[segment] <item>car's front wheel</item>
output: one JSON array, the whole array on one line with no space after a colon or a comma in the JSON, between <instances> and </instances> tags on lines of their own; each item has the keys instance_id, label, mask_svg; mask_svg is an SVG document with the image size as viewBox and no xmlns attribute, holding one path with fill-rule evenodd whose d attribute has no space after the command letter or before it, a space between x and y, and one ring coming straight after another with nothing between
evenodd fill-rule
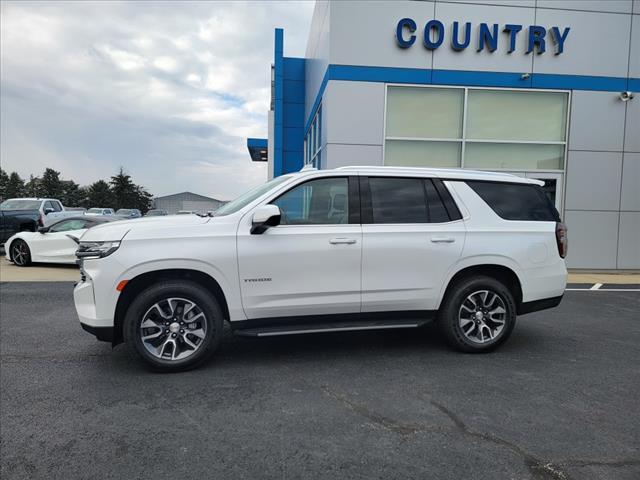
<instances>
[{"instance_id":1,"label":"car's front wheel","mask_svg":"<svg viewBox=\"0 0 640 480\"><path fill-rule=\"evenodd\" d=\"M196 367L212 355L219 345L223 330L223 316L217 301L209 291L197 283L186 281L166 281L152 286L140 293L131 304L126 313L123 328L125 342L146 362L155 369L165 371L182 371Z\"/></svg>"},{"instance_id":2,"label":"car's front wheel","mask_svg":"<svg viewBox=\"0 0 640 480\"><path fill-rule=\"evenodd\" d=\"M16 239L11 243L10 252L10 257L14 264L21 267L25 267L31 265L31 253L29 247L25 241L20 239Z\"/></svg>"},{"instance_id":3,"label":"car's front wheel","mask_svg":"<svg viewBox=\"0 0 640 480\"><path fill-rule=\"evenodd\" d=\"M516 305L511 291L501 282L493 278L485 276L474 276L460 281L454 284L443 301L443 305L439 314L438 325L448 344L454 348L463 352L480 353L493 350L506 341L511 334L516 322Z\"/></svg>"}]
</instances>

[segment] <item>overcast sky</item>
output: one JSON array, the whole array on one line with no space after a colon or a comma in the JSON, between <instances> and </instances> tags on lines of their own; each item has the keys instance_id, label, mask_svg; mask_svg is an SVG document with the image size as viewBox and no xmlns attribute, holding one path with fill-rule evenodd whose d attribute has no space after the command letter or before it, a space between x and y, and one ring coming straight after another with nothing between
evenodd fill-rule
<instances>
[{"instance_id":1,"label":"overcast sky","mask_svg":"<svg viewBox=\"0 0 640 480\"><path fill-rule=\"evenodd\" d=\"M86 184L112 176L120 165L156 196L187 190L224 199L232 198L247 188L266 180L266 164L251 162L246 147L246 137L267 137L267 115L270 97L270 65L273 60L273 28L285 28L285 56L303 56L314 2L147 2L1 2L1 43L0 95L1 131L0 151L2 168L27 178L31 172L39 176L46 166L61 171L63 178Z\"/></svg>"}]
</instances>

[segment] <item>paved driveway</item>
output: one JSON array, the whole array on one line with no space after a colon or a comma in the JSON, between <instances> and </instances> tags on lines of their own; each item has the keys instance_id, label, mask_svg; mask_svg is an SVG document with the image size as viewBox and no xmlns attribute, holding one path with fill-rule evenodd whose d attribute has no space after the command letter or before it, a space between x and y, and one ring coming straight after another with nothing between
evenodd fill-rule
<instances>
[{"instance_id":1,"label":"paved driveway","mask_svg":"<svg viewBox=\"0 0 640 480\"><path fill-rule=\"evenodd\" d=\"M7 283L1 285L0 324L1 477L5 480L17 478L220 479L296 478L599 479L640 479L640 294L636 292L570 291L559 309L522 317L511 340L497 352L487 355L463 355L445 349L431 326L423 331L394 331L255 339L229 337L213 360L197 371L171 375L152 373L130 358L126 349L97 342L78 328L72 303L70 283Z\"/></svg>"}]
</instances>

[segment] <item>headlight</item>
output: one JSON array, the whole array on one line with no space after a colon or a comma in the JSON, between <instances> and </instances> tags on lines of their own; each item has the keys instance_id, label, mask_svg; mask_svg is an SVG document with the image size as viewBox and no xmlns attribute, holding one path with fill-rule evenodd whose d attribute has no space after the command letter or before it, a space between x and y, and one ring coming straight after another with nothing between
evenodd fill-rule
<instances>
[{"instance_id":1,"label":"headlight","mask_svg":"<svg viewBox=\"0 0 640 480\"><path fill-rule=\"evenodd\" d=\"M75 255L80 259L103 258L115 252L119 248L121 241L92 242L83 242L81 241Z\"/></svg>"}]
</instances>

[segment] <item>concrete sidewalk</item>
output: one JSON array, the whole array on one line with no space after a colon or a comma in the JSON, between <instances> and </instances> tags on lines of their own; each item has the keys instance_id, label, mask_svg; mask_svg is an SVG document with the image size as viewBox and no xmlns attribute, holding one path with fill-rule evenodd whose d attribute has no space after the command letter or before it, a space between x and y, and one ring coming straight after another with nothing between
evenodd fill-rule
<instances>
[{"instance_id":1,"label":"concrete sidewalk","mask_svg":"<svg viewBox=\"0 0 640 480\"><path fill-rule=\"evenodd\" d=\"M0 260L0 282L39 282L62 281L76 281L80 279L80 274L76 265L62 265L44 264L34 265L27 267L18 267L7 261L3 256Z\"/></svg>"}]
</instances>

